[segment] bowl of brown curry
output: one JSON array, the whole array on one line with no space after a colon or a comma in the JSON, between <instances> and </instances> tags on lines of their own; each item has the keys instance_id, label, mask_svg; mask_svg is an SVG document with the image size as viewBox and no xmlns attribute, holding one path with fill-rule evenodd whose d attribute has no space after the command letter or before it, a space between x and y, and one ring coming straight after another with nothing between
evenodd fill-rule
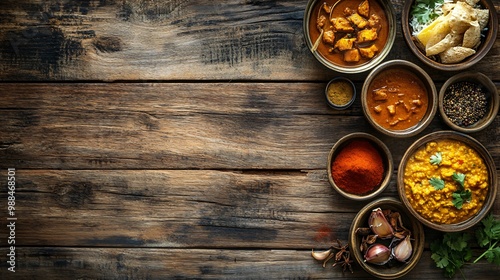
<instances>
[{"instance_id":1,"label":"bowl of brown curry","mask_svg":"<svg viewBox=\"0 0 500 280\"><path fill-rule=\"evenodd\" d=\"M367 119L372 126L379 131L389 136L396 137L408 137L416 135L425 129L430 123L435 115L437 110L438 98L437 91L434 83L428 74L420 67L410 62L402 60L392 60L383 63L376 67L367 77L362 87L361 96L362 108Z\"/></svg>"},{"instance_id":2,"label":"bowl of brown curry","mask_svg":"<svg viewBox=\"0 0 500 280\"><path fill-rule=\"evenodd\" d=\"M396 15L390 0L309 0L305 12L303 24L306 44L316 59L325 66L332 70L343 73L360 73L370 70L382 61L391 50L396 34Z\"/></svg>"}]
</instances>

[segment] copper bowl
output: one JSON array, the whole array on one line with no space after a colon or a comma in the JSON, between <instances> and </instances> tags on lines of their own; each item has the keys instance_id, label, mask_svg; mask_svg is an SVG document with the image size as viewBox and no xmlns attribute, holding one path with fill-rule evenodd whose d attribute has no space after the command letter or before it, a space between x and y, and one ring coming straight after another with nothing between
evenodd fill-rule
<instances>
[{"instance_id":1,"label":"copper bowl","mask_svg":"<svg viewBox=\"0 0 500 280\"><path fill-rule=\"evenodd\" d=\"M494 120L498 113L500 101L495 84L484 74L476 72L464 72L455 75L448 79L443 85L439 93L439 99L438 104L441 117L448 126L454 130L465 133L472 133L480 131L489 126ZM455 83L464 81L467 81L480 84L486 92L486 96L488 103L487 111L484 117L472 125L464 127L456 124L448 117L444 111L443 104L444 96L449 86Z\"/></svg>"},{"instance_id":2,"label":"copper bowl","mask_svg":"<svg viewBox=\"0 0 500 280\"><path fill-rule=\"evenodd\" d=\"M480 0L479 3L484 9L488 9L490 11L489 16L489 20L487 26L487 32L485 32L485 38L481 38L481 43L477 49L476 47L476 53L466 58L461 62L450 64L441 63L425 55L424 51L418 47L412 34L413 31L410 25L411 17L411 9L415 1L414 0L410 0L405 2L402 12L402 27L403 35L407 44L413 53L424 63L433 68L444 71L459 71L470 67L480 61L491 49L497 37L498 27L498 18L495 6L491 0Z\"/></svg>"},{"instance_id":3,"label":"copper bowl","mask_svg":"<svg viewBox=\"0 0 500 280\"><path fill-rule=\"evenodd\" d=\"M327 165L327 173L329 182L334 189L340 194L346 198L358 201L360 201L372 199L382 193L389 184L390 182L394 167L392 154L386 145L380 140L374 136L367 133L358 132L356 133L352 133L345 136L338 140L332 147L328 156ZM381 156L384 166L384 173L382 181L374 190L366 194L359 195L345 191L336 184L332 175L332 165L337 155L347 144L356 139L368 140L377 150Z\"/></svg>"},{"instance_id":4,"label":"copper bowl","mask_svg":"<svg viewBox=\"0 0 500 280\"><path fill-rule=\"evenodd\" d=\"M411 271L418 263L423 253L425 242L425 237L422 224L412 216L401 202L394 198L379 198L369 203L360 210L355 217L351 225L349 233L349 247L352 254L360 266L366 271L377 278L384 279L394 279L402 277ZM384 210L388 209L400 213L404 227L408 228L411 232L411 241L413 252L409 260L405 263L396 262L390 267L372 264L364 262L364 255L359 248L361 244L361 237L356 233L356 229L362 227L368 227L368 219L372 211L377 208Z\"/></svg>"},{"instance_id":5,"label":"copper bowl","mask_svg":"<svg viewBox=\"0 0 500 280\"><path fill-rule=\"evenodd\" d=\"M414 142L406 151L401 160L398 170L397 179L398 191L400 199L407 208L411 214L423 224L434 229L445 232L454 232L466 230L480 222L486 215L492 207L495 201L497 190L497 176L495 164L490 154L482 144L470 136L465 134L453 131L437 131L422 137ZM489 185L485 200L481 208L473 215L464 221L452 224L444 224L431 221L422 216L411 204L406 194L406 187L404 181L405 170L409 159L414 156L415 151L431 142L439 139L449 139L459 141L468 146L476 151L478 155L482 158L488 172L488 179ZM436 209L436 211L440 211L444 209ZM430 201L425 203L431 203Z\"/></svg>"}]
</instances>

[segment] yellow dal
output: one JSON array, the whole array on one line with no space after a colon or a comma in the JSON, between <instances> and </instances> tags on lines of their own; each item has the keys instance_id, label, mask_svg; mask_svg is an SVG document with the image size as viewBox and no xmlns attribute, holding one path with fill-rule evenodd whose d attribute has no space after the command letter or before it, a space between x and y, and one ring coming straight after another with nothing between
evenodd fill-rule
<instances>
[{"instance_id":1,"label":"yellow dal","mask_svg":"<svg viewBox=\"0 0 500 280\"><path fill-rule=\"evenodd\" d=\"M406 195L411 205L421 216L430 221L441 224L454 224L465 220L472 216L483 206L488 190L488 171L482 159L476 151L463 143L459 141L448 139L444 139L430 142L416 151L409 159L405 168L404 177L404 183ZM460 186L452 179L453 172L465 174L464 188L470 190L473 194L469 203L464 202L463 207L458 209L452 204L452 193L456 191ZM445 187L441 190L436 190L428 181L433 177L439 178L445 181ZM438 152L442 152L442 161L439 166L430 164L430 157Z\"/></svg>"}]
</instances>

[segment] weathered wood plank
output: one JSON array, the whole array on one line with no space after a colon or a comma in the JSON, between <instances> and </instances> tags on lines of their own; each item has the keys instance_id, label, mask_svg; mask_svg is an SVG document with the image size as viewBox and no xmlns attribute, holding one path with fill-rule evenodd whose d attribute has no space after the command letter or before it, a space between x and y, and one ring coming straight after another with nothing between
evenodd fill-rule
<instances>
[{"instance_id":1,"label":"weathered wood plank","mask_svg":"<svg viewBox=\"0 0 500 280\"><path fill-rule=\"evenodd\" d=\"M336 111L327 107L323 94L324 83L272 83L250 84L243 83L229 84L214 83L174 84L0 84L0 91L6 93L0 96L2 121L0 125L0 155L2 159L0 167L75 169L189 169L193 168L228 169L324 169L330 147L341 137L352 132L363 131L372 133L383 139L390 148L397 164L405 150L418 136L407 139L396 139L381 135L372 128L361 114L359 97L352 109L344 112ZM495 122L483 132L474 135L488 148L496 162L500 162L499 117ZM437 115L435 120L425 133L446 128Z\"/></svg>"},{"instance_id":2,"label":"weathered wood plank","mask_svg":"<svg viewBox=\"0 0 500 280\"><path fill-rule=\"evenodd\" d=\"M249 248L288 249L291 245L295 249L328 246L335 239L347 240L350 224L355 215L366 203L349 201L333 191L326 178L326 171L250 172L202 170L170 170L162 171L140 170L83 170L67 171L45 170L16 170L16 215L18 219L16 226L17 244L21 246L146 247L204 248ZM397 197L396 184L395 180L381 196ZM428 229L427 239L436 234ZM493 209L497 214L500 208L497 202ZM4 200L7 193L0 193L0 199Z\"/></svg>"},{"instance_id":3,"label":"weathered wood plank","mask_svg":"<svg viewBox=\"0 0 500 280\"><path fill-rule=\"evenodd\" d=\"M54 1L27 1L5 0L0 2L0 79L17 81L34 80L190 80L198 79L209 80L253 79L272 80L327 80L336 73L322 66L315 60L305 44L302 26L304 12L307 1L206 1L143 1L137 0L115 1ZM400 14L404 0L393 0L397 14L397 38L388 59L400 58L416 62L423 66L410 51L402 36ZM495 80L500 80L500 74L496 69L500 68L500 40L497 41L489 54L471 70L485 72ZM443 80L450 75L424 67L438 79ZM355 75L360 81L366 74Z\"/></svg>"},{"instance_id":4,"label":"weathered wood plank","mask_svg":"<svg viewBox=\"0 0 500 280\"><path fill-rule=\"evenodd\" d=\"M310 250L197 250L159 249L101 248L97 249L87 248L76 248L38 247L30 248L20 247L18 251L19 260L15 273L8 274L6 263L0 264L0 275L9 276L15 275L16 279L35 279L42 275L47 278L56 280L61 279L211 279L374 279L356 264L353 265L354 273L343 273L340 267L329 267L324 268L310 256ZM415 269L402 279L444 279L442 271L436 267L430 257L430 252L425 251ZM497 279L500 272L500 267L481 262L464 268L464 276L468 279ZM459 274L453 279L462 279Z\"/></svg>"},{"instance_id":5,"label":"weathered wood plank","mask_svg":"<svg viewBox=\"0 0 500 280\"><path fill-rule=\"evenodd\" d=\"M350 222L363 203L353 203L337 195L328 184L325 171L267 173L216 171L206 170L138 171L124 170L102 171L55 171L47 170L31 171L17 170L16 214L19 218L16 228L16 236L21 245L76 246L160 247L261 248L286 248L292 244L296 248L308 248L316 244L317 230L325 225L332 229L332 235L322 242L337 238L346 240ZM386 195L395 195L395 185L386 191Z\"/></svg>"}]
</instances>

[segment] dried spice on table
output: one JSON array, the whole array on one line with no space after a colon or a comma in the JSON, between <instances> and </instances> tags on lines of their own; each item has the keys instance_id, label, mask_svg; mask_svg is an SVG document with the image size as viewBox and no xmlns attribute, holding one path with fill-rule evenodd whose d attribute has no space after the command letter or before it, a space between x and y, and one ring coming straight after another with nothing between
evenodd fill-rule
<instances>
[{"instance_id":1,"label":"dried spice on table","mask_svg":"<svg viewBox=\"0 0 500 280\"><path fill-rule=\"evenodd\" d=\"M384 166L382 158L377 149L367 140L353 140L341 150L332 163L332 176L335 183L340 188L348 193L361 195L372 191L379 186L383 179L384 173Z\"/></svg>"},{"instance_id":2,"label":"dried spice on table","mask_svg":"<svg viewBox=\"0 0 500 280\"><path fill-rule=\"evenodd\" d=\"M328 250L320 252L316 252L312 250L311 254L313 258L319 261L323 261L323 267L326 267L327 262L333 259L334 263L332 267L339 265L342 267L342 271L345 272L348 270L353 274L353 271L351 263L353 262L350 256L350 252L348 246L348 244L342 245L341 241L337 239L337 244L331 246Z\"/></svg>"}]
</instances>

